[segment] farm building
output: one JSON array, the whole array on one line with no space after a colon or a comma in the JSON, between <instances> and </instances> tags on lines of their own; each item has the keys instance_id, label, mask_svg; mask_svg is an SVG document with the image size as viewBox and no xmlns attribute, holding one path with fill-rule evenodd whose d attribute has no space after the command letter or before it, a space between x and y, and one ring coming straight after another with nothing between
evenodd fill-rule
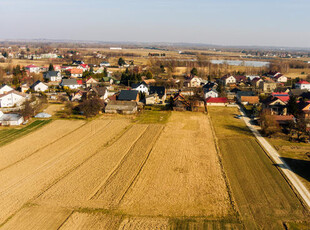
<instances>
[{"instance_id":1,"label":"farm building","mask_svg":"<svg viewBox=\"0 0 310 230\"><path fill-rule=\"evenodd\" d=\"M179 92L173 99L173 110L176 111L183 111L190 110L191 106L188 100L186 100L184 96Z\"/></svg>"},{"instance_id":2,"label":"farm building","mask_svg":"<svg viewBox=\"0 0 310 230\"><path fill-rule=\"evenodd\" d=\"M134 101L139 102L139 91L135 90L121 90L121 91L118 97L118 100L123 101Z\"/></svg>"},{"instance_id":3,"label":"farm building","mask_svg":"<svg viewBox=\"0 0 310 230\"><path fill-rule=\"evenodd\" d=\"M26 100L27 96L27 94L21 93L17 91L13 90L1 95L0 96L0 107L12 107L16 105L20 105Z\"/></svg>"},{"instance_id":4,"label":"farm building","mask_svg":"<svg viewBox=\"0 0 310 230\"><path fill-rule=\"evenodd\" d=\"M138 108L137 106L137 102L133 101L110 101L107 105L105 109L105 113L113 113L128 114L132 114L136 113Z\"/></svg>"},{"instance_id":5,"label":"farm building","mask_svg":"<svg viewBox=\"0 0 310 230\"><path fill-rule=\"evenodd\" d=\"M18 114L3 114L1 111L0 113L0 124L4 126L8 126L21 125L24 121L24 120L23 116L22 116Z\"/></svg>"},{"instance_id":6,"label":"farm building","mask_svg":"<svg viewBox=\"0 0 310 230\"><path fill-rule=\"evenodd\" d=\"M209 106L226 106L228 102L228 99L223 97L215 98L211 98L211 97L207 99L206 100L206 105Z\"/></svg>"}]
</instances>

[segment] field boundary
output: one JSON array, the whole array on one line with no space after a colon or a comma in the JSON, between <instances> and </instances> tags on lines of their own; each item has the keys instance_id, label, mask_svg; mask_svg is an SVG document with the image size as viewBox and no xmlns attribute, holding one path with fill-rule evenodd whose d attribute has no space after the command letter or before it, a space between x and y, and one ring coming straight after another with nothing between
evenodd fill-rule
<instances>
[{"instance_id":1,"label":"field boundary","mask_svg":"<svg viewBox=\"0 0 310 230\"><path fill-rule=\"evenodd\" d=\"M216 135L212 120L211 116L208 114L207 113L208 121L209 119L212 135L214 139L215 148L217 153L217 157L219 161L221 168L222 175L224 179L226 185L229 198L232 208L234 211L236 215L237 220L241 222L240 224L244 225L243 224L242 217L239 210L236 202L233 197L233 193L231 188L230 183L225 171L220 150L218 142L218 139Z\"/></svg>"}]
</instances>

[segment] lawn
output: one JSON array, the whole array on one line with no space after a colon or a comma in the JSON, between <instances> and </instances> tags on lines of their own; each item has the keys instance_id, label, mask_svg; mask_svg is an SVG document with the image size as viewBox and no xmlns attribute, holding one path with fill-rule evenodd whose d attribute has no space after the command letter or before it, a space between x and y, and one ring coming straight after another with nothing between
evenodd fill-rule
<instances>
[{"instance_id":1,"label":"lawn","mask_svg":"<svg viewBox=\"0 0 310 230\"><path fill-rule=\"evenodd\" d=\"M227 176L232 191L232 195L243 222L246 228L251 229L257 228L261 229L279 229L290 226L294 226L294 223L300 223L299 226L308 225L304 222L309 219L309 214L288 184L277 167L267 156L256 140L246 126L242 119L233 118L238 112L238 108L220 108L210 107L209 111L218 141L219 148L224 170Z\"/></svg>"},{"instance_id":2,"label":"lawn","mask_svg":"<svg viewBox=\"0 0 310 230\"><path fill-rule=\"evenodd\" d=\"M47 124L52 120L50 119L46 120L37 120L26 126L21 128L5 128L1 130L0 131L0 146L2 146L14 140L31 132Z\"/></svg>"},{"instance_id":3,"label":"lawn","mask_svg":"<svg viewBox=\"0 0 310 230\"><path fill-rule=\"evenodd\" d=\"M164 124L167 122L169 117L170 117L171 113L170 111L165 111L164 108L160 107L147 107L141 114L140 113L134 121L140 124L151 124L155 123Z\"/></svg>"}]
</instances>

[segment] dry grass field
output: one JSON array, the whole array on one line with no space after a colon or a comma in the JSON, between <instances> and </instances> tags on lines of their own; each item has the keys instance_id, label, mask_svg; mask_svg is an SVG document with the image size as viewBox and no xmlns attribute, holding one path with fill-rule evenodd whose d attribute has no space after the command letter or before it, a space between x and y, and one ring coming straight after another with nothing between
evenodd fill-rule
<instances>
[{"instance_id":1,"label":"dry grass field","mask_svg":"<svg viewBox=\"0 0 310 230\"><path fill-rule=\"evenodd\" d=\"M25 145L31 141L24 138L32 137L36 141L43 132L49 139L54 135L53 126L72 127L70 131L64 130L62 135L47 144L43 144L38 148L30 148L24 153L21 146L18 151L14 144L21 140L17 140L5 146L4 158L10 152L16 158L5 164L0 173L1 186L0 191L0 226L4 229L141 229L177 229L186 227L195 228L238 228L242 226L231 203L228 189L218 157L208 117L199 113L189 113L173 112L167 122L147 124L147 121L131 123L129 119L97 119L90 122L72 121L55 121L23 138Z\"/></svg>"},{"instance_id":2,"label":"dry grass field","mask_svg":"<svg viewBox=\"0 0 310 230\"><path fill-rule=\"evenodd\" d=\"M303 205L282 175L279 170L268 157L247 128L243 121L234 118L234 114L238 114L237 108L209 108L210 114L218 141L219 147L222 157L224 169L227 175L234 199L235 200L243 222L247 228L252 229L256 228L273 229L290 229L291 224L302 222L301 226L305 227L310 225L302 221L309 220L309 212Z\"/></svg>"}]
</instances>

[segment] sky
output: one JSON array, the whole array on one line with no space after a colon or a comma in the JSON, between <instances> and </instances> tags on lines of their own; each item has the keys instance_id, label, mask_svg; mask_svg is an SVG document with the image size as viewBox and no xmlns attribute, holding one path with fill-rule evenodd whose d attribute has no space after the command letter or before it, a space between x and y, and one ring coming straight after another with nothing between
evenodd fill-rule
<instances>
[{"instance_id":1,"label":"sky","mask_svg":"<svg viewBox=\"0 0 310 230\"><path fill-rule=\"evenodd\" d=\"M172 42L199 43L219 45L238 46L242 45L251 46L310 47L310 0L125 0L0 0L0 39L58 39L81 40L116 42Z\"/></svg>"}]
</instances>

